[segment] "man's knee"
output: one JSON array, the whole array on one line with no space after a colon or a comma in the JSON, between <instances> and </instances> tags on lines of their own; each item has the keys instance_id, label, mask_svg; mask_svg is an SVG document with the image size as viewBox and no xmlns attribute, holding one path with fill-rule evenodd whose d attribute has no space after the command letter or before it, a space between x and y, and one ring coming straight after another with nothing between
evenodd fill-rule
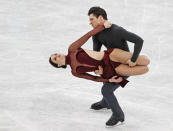
<instances>
[{"instance_id":1,"label":"man's knee","mask_svg":"<svg viewBox=\"0 0 173 131\"><path fill-rule=\"evenodd\" d=\"M105 86L103 86L101 90L102 95L105 96L109 95L111 93L107 87Z\"/></svg>"},{"instance_id":2,"label":"man's knee","mask_svg":"<svg viewBox=\"0 0 173 131\"><path fill-rule=\"evenodd\" d=\"M118 84L114 83L115 84L111 83L104 83L104 84L101 90L102 95L105 96L112 94L119 86Z\"/></svg>"}]
</instances>

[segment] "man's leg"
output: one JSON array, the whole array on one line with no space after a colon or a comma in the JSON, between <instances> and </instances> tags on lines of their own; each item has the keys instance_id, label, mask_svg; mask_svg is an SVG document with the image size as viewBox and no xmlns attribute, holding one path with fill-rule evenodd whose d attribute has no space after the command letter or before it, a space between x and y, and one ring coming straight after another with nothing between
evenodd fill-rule
<instances>
[{"instance_id":1,"label":"man's leg","mask_svg":"<svg viewBox=\"0 0 173 131\"><path fill-rule=\"evenodd\" d=\"M102 92L103 98L102 100L106 102L109 107L110 107L112 111L112 115L108 121L107 120L106 125L111 126L116 125L119 121L122 122L123 122L125 118L124 113L121 108L119 104L115 95L114 96L114 92L119 86L119 84L117 83L113 83L105 82L102 88ZM127 76L123 77L126 79L129 77Z\"/></svg>"},{"instance_id":2,"label":"man's leg","mask_svg":"<svg viewBox=\"0 0 173 131\"><path fill-rule=\"evenodd\" d=\"M117 117L118 118L124 119L124 114L121 108L115 95L114 96L114 92L119 86L119 84L115 83L111 83L105 82L102 88L102 91L103 99L108 105L111 109L113 114L113 116Z\"/></svg>"},{"instance_id":3,"label":"man's leg","mask_svg":"<svg viewBox=\"0 0 173 131\"><path fill-rule=\"evenodd\" d=\"M103 96L103 97L101 101L94 103L91 105L91 109L98 110L105 108L110 109L109 105L106 101L104 95ZM112 90L113 93L119 86L119 84L113 83L114 86L111 88ZM103 89L104 85L103 84L102 91L101 90L102 94L104 93ZM115 101L116 104L118 102L115 96L114 96L116 100ZM129 76L124 76L125 79L129 78L127 77Z\"/></svg>"},{"instance_id":4,"label":"man's leg","mask_svg":"<svg viewBox=\"0 0 173 131\"><path fill-rule=\"evenodd\" d=\"M110 109L110 108L104 99L104 96L103 99L101 101L94 103L91 105L91 109L98 110L105 108Z\"/></svg>"},{"instance_id":5,"label":"man's leg","mask_svg":"<svg viewBox=\"0 0 173 131\"><path fill-rule=\"evenodd\" d=\"M103 97L101 101L100 100L100 104L104 107L109 107L109 106L106 101L104 97Z\"/></svg>"}]
</instances>

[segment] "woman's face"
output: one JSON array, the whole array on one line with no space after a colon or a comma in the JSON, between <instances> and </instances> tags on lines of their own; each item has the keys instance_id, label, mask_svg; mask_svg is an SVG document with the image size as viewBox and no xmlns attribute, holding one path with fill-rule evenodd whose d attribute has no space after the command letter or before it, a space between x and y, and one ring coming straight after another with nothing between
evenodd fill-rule
<instances>
[{"instance_id":1,"label":"woman's face","mask_svg":"<svg viewBox=\"0 0 173 131\"><path fill-rule=\"evenodd\" d=\"M51 57L52 62L57 64L58 66L59 67L63 65L63 61L65 56L63 54L59 53L55 54L54 53Z\"/></svg>"}]
</instances>

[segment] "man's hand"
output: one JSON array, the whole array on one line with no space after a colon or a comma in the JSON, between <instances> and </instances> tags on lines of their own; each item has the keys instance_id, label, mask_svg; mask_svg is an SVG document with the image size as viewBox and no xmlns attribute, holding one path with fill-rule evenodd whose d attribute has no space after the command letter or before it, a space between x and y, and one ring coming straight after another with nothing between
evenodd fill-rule
<instances>
[{"instance_id":1,"label":"man's hand","mask_svg":"<svg viewBox=\"0 0 173 131\"><path fill-rule=\"evenodd\" d=\"M127 64L131 67L135 66L136 64L136 62L133 62L129 59L127 62Z\"/></svg>"},{"instance_id":2,"label":"man's hand","mask_svg":"<svg viewBox=\"0 0 173 131\"><path fill-rule=\"evenodd\" d=\"M94 71L95 73L95 74L99 75L103 74L103 69L99 64L98 68L99 69Z\"/></svg>"},{"instance_id":3,"label":"man's hand","mask_svg":"<svg viewBox=\"0 0 173 131\"><path fill-rule=\"evenodd\" d=\"M117 76L113 76L110 80L109 78L109 82L111 82L120 83L123 79L124 78L120 77L116 79Z\"/></svg>"},{"instance_id":4,"label":"man's hand","mask_svg":"<svg viewBox=\"0 0 173 131\"><path fill-rule=\"evenodd\" d=\"M104 23L105 28L110 28L112 24L108 21L106 20Z\"/></svg>"}]
</instances>

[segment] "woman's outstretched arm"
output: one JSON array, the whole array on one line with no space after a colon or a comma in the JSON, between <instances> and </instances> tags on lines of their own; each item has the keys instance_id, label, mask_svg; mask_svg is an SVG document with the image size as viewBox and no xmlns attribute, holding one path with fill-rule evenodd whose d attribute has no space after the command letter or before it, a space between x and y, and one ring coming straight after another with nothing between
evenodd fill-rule
<instances>
[{"instance_id":1,"label":"woman's outstretched arm","mask_svg":"<svg viewBox=\"0 0 173 131\"><path fill-rule=\"evenodd\" d=\"M119 83L121 87L123 87L130 81L123 79L125 78L120 77L117 79L115 79L116 76L113 77L109 79L105 79L101 77L97 76L94 76L87 73L83 73L81 74L72 72L73 75L77 77L86 79L98 82L112 82Z\"/></svg>"},{"instance_id":2,"label":"woman's outstretched arm","mask_svg":"<svg viewBox=\"0 0 173 131\"><path fill-rule=\"evenodd\" d=\"M105 29L104 25L101 25L97 27L90 31L86 34L76 41L74 42L70 45L68 50L70 51L74 51L79 48L92 36Z\"/></svg>"},{"instance_id":3,"label":"woman's outstretched arm","mask_svg":"<svg viewBox=\"0 0 173 131\"><path fill-rule=\"evenodd\" d=\"M81 74L72 72L73 75L77 77L86 79L98 82L109 82L109 79L105 79L101 77L92 75L88 73L79 73Z\"/></svg>"}]
</instances>

